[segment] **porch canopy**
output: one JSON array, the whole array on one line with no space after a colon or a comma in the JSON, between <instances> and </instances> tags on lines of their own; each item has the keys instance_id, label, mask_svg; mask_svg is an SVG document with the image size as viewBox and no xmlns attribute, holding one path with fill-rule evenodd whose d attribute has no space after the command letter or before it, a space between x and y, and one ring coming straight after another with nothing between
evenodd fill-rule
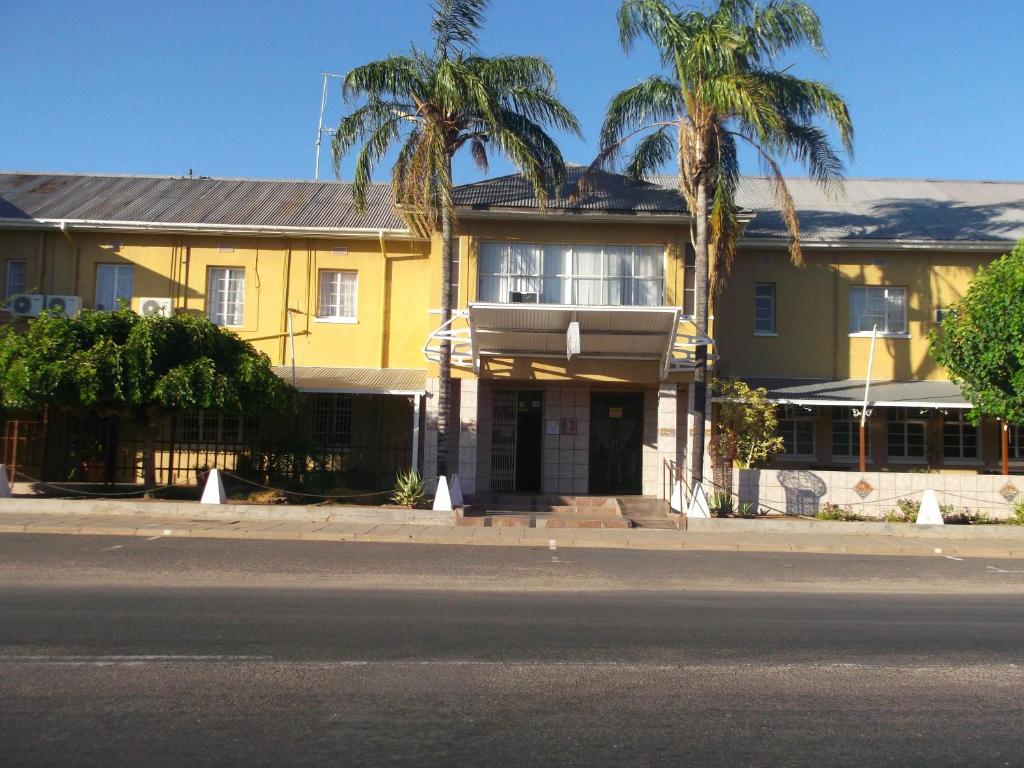
<instances>
[{"instance_id":1,"label":"porch canopy","mask_svg":"<svg viewBox=\"0 0 1024 768\"><path fill-rule=\"evenodd\" d=\"M426 369L372 368L357 368L310 366L273 366L274 373L288 383L292 383L294 374L294 384L299 391L311 393L364 394L414 396L426 394Z\"/></svg>"},{"instance_id":2,"label":"porch canopy","mask_svg":"<svg viewBox=\"0 0 1024 768\"><path fill-rule=\"evenodd\" d=\"M751 388L763 388L767 390L769 399L784 404L803 406L841 406L858 407L863 405L865 381L848 379L839 380L783 378L741 378ZM964 398L958 386L950 381L871 381L868 405L872 407L901 407L927 409L970 409L971 405Z\"/></svg>"}]
</instances>

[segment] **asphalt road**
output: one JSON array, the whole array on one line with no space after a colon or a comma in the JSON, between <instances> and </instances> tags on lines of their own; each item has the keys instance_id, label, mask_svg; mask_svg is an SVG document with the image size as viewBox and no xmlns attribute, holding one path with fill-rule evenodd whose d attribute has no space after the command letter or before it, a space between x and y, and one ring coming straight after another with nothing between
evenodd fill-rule
<instances>
[{"instance_id":1,"label":"asphalt road","mask_svg":"<svg viewBox=\"0 0 1024 768\"><path fill-rule=\"evenodd\" d=\"M630 766L1021 765L1024 761L1024 568L1016 561L836 556L517 549L15 535L0 537L0 765L515 765Z\"/></svg>"}]
</instances>

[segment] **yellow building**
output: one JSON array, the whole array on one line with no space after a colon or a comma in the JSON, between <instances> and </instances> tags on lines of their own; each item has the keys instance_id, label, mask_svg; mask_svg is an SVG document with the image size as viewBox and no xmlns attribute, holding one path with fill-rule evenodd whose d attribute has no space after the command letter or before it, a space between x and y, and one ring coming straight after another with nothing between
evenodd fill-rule
<instances>
[{"instance_id":1,"label":"yellow building","mask_svg":"<svg viewBox=\"0 0 1024 768\"><path fill-rule=\"evenodd\" d=\"M15 323L56 301L69 308L110 309L127 300L136 311L202 312L267 353L281 376L308 394L306 411L288 437L310 442L324 470L351 487L386 486L397 468L417 465L428 478L436 473L437 358L443 338L453 343L455 424L449 455L466 494L664 494L671 466L686 465L694 345L692 253L686 208L668 178L647 185L604 173L588 197L570 204L561 195L542 210L521 177L509 176L456 188L458 237L453 274L456 317L441 327L440 243L415 239L393 211L388 186L373 186L365 215L355 211L346 183L34 174L0 174L0 281ZM793 182L805 235L806 267L791 266L766 180L747 179L740 198L752 220L712 322L718 373L765 385L781 404L787 451L776 463L809 467L849 466L856 456L853 410L862 400L871 327L881 326L872 375L871 468L911 465L979 470L997 465L997 432L986 424L979 434L961 419L966 403L928 356L926 336L941 311L956 303L979 266L1003 253L1024 233L1024 185L852 180L842 202L831 201L809 184ZM243 423L224 414L192 414L179 418L163 437L163 479L181 478L249 450L250 463L282 430ZM63 480L74 460L73 437L48 435L50 457L38 460L39 470ZM135 448L123 434L108 458L122 476L135 471ZM6 461L31 427L8 422L4 445ZM1024 441L1013 431L1013 458L1024 460Z\"/></svg>"}]
</instances>

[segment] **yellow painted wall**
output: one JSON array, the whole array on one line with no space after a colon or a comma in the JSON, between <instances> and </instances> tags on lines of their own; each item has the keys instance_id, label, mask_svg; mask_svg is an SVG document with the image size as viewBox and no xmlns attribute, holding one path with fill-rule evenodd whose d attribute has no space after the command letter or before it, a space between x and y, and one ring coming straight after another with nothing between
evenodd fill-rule
<instances>
[{"instance_id":1,"label":"yellow painted wall","mask_svg":"<svg viewBox=\"0 0 1024 768\"><path fill-rule=\"evenodd\" d=\"M805 251L806 267L793 267L784 251L748 248L741 252L714 311L717 319L712 330L722 357L721 370L725 375L841 379L865 379L870 338L849 336L849 287L860 285L906 287L909 339L878 337L872 378L876 380L945 379L945 373L928 355L927 333L935 324L935 309L953 305L961 298L978 269L999 255L916 250L866 252L837 249L826 251ZM754 295L756 282L776 283L776 336L754 335Z\"/></svg>"}]
</instances>

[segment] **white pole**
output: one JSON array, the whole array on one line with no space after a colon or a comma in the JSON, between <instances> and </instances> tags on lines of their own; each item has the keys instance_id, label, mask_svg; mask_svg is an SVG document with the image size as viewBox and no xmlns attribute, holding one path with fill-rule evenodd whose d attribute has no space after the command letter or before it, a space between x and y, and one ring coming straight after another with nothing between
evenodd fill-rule
<instances>
[{"instance_id":1,"label":"white pole","mask_svg":"<svg viewBox=\"0 0 1024 768\"><path fill-rule=\"evenodd\" d=\"M861 427L864 427L866 423L868 400L869 400L869 392L872 375L873 364L873 360L877 335L877 323L873 328L869 353L869 358L868 362L863 405L861 412Z\"/></svg>"},{"instance_id":2,"label":"white pole","mask_svg":"<svg viewBox=\"0 0 1024 768\"><path fill-rule=\"evenodd\" d=\"M286 310L287 320L287 327L289 339L290 349L292 380L292 386L295 387L296 383L296 365L295 348L292 315L292 309Z\"/></svg>"},{"instance_id":3,"label":"white pole","mask_svg":"<svg viewBox=\"0 0 1024 768\"><path fill-rule=\"evenodd\" d=\"M418 448L420 428L420 419L421 395L413 395L413 402L414 407L413 420L412 455L412 469L418 471L418 465L419 453Z\"/></svg>"},{"instance_id":4,"label":"white pole","mask_svg":"<svg viewBox=\"0 0 1024 768\"><path fill-rule=\"evenodd\" d=\"M317 129L316 144L315 180L319 179L320 152L323 128L323 118L326 102L328 78L328 73L322 73L323 80L321 102Z\"/></svg>"}]
</instances>

